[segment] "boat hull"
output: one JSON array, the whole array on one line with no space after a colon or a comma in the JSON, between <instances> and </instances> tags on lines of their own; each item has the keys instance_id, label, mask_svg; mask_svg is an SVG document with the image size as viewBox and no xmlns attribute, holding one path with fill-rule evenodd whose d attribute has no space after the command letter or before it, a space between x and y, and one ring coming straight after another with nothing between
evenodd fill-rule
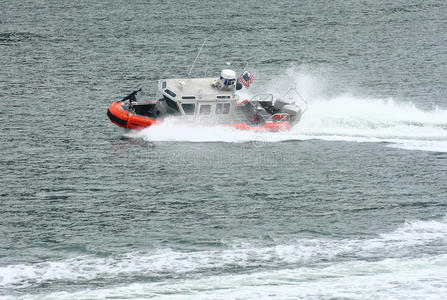
<instances>
[{"instance_id":1,"label":"boat hull","mask_svg":"<svg viewBox=\"0 0 447 300\"><path fill-rule=\"evenodd\" d=\"M157 120L143 116L132 114L122 108L123 101L116 101L110 105L107 112L107 116L109 117L110 121L118 126L129 129L141 129L152 125L159 122Z\"/></svg>"},{"instance_id":2,"label":"boat hull","mask_svg":"<svg viewBox=\"0 0 447 300\"><path fill-rule=\"evenodd\" d=\"M162 122L158 120L144 116L133 114L126 110L122 108L123 102L121 101L116 101L111 104L108 109L107 115L111 122L120 127L128 129L142 129L156 124L160 124ZM262 125L254 126L244 123L226 124L225 127L231 127L240 130L267 131L275 132L282 131L286 131L291 129L291 126L289 122L269 122Z\"/></svg>"}]
</instances>

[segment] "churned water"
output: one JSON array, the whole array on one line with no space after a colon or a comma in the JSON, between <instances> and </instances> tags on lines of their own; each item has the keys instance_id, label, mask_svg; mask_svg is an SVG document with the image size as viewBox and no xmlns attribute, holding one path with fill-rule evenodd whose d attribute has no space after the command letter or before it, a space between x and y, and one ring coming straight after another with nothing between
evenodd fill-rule
<instances>
[{"instance_id":1,"label":"churned water","mask_svg":"<svg viewBox=\"0 0 447 300\"><path fill-rule=\"evenodd\" d=\"M230 2L176 1L0 1L1 196L0 209L0 299L223 299L284 298L323 299L445 299L447 292L447 49L447 5L442 1L234 1ZM209 38L193 71L194 76L217 76L228 61L239 72L246 68L256 76L251 89L242 91L242 98L266 91L278 96L291 87L296 87L310 105L301 122L289 132L257 133L179 123L174 120L137 132L125 132L108 121L105 113L109 104L137 87L144 87L144 98L156 97L156 79L186 76L203 40Z\"/></svg>"}]
</instances>

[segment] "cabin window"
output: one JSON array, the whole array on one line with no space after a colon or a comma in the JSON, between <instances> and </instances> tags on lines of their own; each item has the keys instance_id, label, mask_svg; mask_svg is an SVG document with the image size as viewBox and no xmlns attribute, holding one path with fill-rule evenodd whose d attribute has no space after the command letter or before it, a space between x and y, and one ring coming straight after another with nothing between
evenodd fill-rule
<instances>
[{"instance_id":1,"label":"cabin window","mask_svg":"<svg viewBox=\"0 0 447 300\"><path fill-rule=\"evenodd\" d=\"M166 81L163 81L162 84L162 89L165 89L167 85Z\"/></svg>"},{"instance_id":2,"label":"cabin window","mask_svg":"<svg viewBox=\"0 0 447 300\"><path fill-rule=\"evenodd\" d=\"M182 107L186 115L193 115L195 112L195 104L182 104Z\"/></svg>"},{"instance_id":3,"label":"cabin window","mask_svg":"<svg viewBox=\"0 0 447 300\"><path fill-rule=\"evenodd\" d=\"M176 102L165 96L164 98L166 102L166 103L168 106L169 107L177 112L179 111L179 109L177 105L177 102Z\"/></svg>"},{"instance_id":4,"label":"cabin window","mask_svg":"<svg viewBox=\"0 0 447 300\"><path fill-rule=\"evenodd\" d=\"M166 93L174 98L176 97L176 94L172 91L168 89L165 89L165 91Z\"/></svg>"},{"instance_id":5,"label":"cabin window","mask_svg":"<svg viewBox=\"0 0 447 300\"><path fill-rule=\"evenodd\" d=\"M229 99L230 97L231 96L219 95L218 94L217 99Z\"/></svg>"},{"instance_id":6,"label":"cabin window","mask_svg":"<svg viewBox=\"0 0 447 300\"><path fill-rule=\"evenodd\" d=\"M201 105L200 108L200 115L210 115L211 113L211 105Z\"/></svg>"},{"instance_id":7,"label":"cabin window","mask_svg":"<svg viewBox=\"0 0 447 300\"><path fill-rule=\"evenodd\" d=\"M230 110L230 103L217 103L216 106L216 114L229 114Z\"/></svg>"},{"instance_id":8,"label":"cabin window","mask_svg":"<svg viewBox=\"0 0 447 300\"><path fill-rule=\"evenodd\" d=\"M229 114L230 110L230 103L224 103L223 106L223 114Z\"/></svg>"},{"instance_id":9,"label":"cabin window","mask_svg":"<svg viewBox=\"0 0 447 300\"><path fill-rule=\"evenodd\" d=\"M216 112L214 113L218 114L222 114L222 108L223 104L222 103L218 103L217 105L216 103Z\"/></svg>"},{"instance_id":10,"label":"cabin window","mask_svg":"<svg viewBox=\"0 0 447 300\"><path fill-rule=\"evenodd\" d=\"M182 99L190 99L188 100L196 99L196 97L194 96L182 96Z\"/></svg>"}]
</instances>

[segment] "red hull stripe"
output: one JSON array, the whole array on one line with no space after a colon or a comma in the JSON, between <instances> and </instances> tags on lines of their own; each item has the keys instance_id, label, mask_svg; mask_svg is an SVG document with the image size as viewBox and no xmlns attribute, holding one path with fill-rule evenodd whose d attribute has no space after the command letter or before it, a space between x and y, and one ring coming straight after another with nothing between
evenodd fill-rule
<instances>
[{"instance_id":1,"label":"red hull stripe","mask_svg":"<svg viewBox=\"0 0 447 300\"><path fill-rule=\"evenodd\" d=\"M148 127L154 124L160 123L160 121L142 116L136 115L131 115L125 110L121 108L122 102L120 101L116 101L110 105L107 114L111 122L121 127L131 129L139 129L143 128ZM245 123L242 123L227 125L226 126L241 130L269 131L281 131L290 130L291 126L288 122L277 122L273 123L267 123L262 126L251 126Z\"/></svg>"}]
</instances>

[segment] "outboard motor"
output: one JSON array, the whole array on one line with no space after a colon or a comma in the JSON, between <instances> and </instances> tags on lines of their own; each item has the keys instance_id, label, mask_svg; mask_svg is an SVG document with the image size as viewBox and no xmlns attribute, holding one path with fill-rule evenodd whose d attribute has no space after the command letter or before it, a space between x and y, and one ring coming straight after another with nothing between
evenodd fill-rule
<instances>
[{"instance_id":1,"label":"outboard motor","mask_svg":"<svg viewBox=\"0 0 447 300\"><path fill-rule=\"evenodd\" d=\"M289 114L291 123L294 123L300 120L301 118L302 112L301 108L295 105L284 105L281 110L282 113L286 113Z\"/></svg>"},{"instance_id":2,"label":"outboard motor","mask_svg":"<svg viewBox=\"0 0 447 300\"><path fill-rule=\"evenodd\" d=\"M287 99L279 98L274 102L274 107L282 113L287 113L290 117L291 122L294 123L300 120L302 113L302 111L300 107L296 105L294 100L289 98Z\"/></svg>"},{"instance_id":3,"label":"outboard motor","mask_svg":"<svg viewBox=\"0 0 447 300\"><path fill-rule=\"evenodd\" d=\"M225 70L222 70L220 77L217 83L217 88L221 90L231 90L235 87L236 81L236 72L232 70L228 69L223 69Z\"/></svg>"},{"instance_id":4,"label":"outboard motor","mask_svg":"<svg viewBox=\"0 0 447 300\"><path fill-rule=\"evenodd\" d=\"M279 98L274 102L274 107L279 110L280 110L286 105L292 105L296 102L295 101L291 99L287 99Z\"/></svg>"}]
</instances>

